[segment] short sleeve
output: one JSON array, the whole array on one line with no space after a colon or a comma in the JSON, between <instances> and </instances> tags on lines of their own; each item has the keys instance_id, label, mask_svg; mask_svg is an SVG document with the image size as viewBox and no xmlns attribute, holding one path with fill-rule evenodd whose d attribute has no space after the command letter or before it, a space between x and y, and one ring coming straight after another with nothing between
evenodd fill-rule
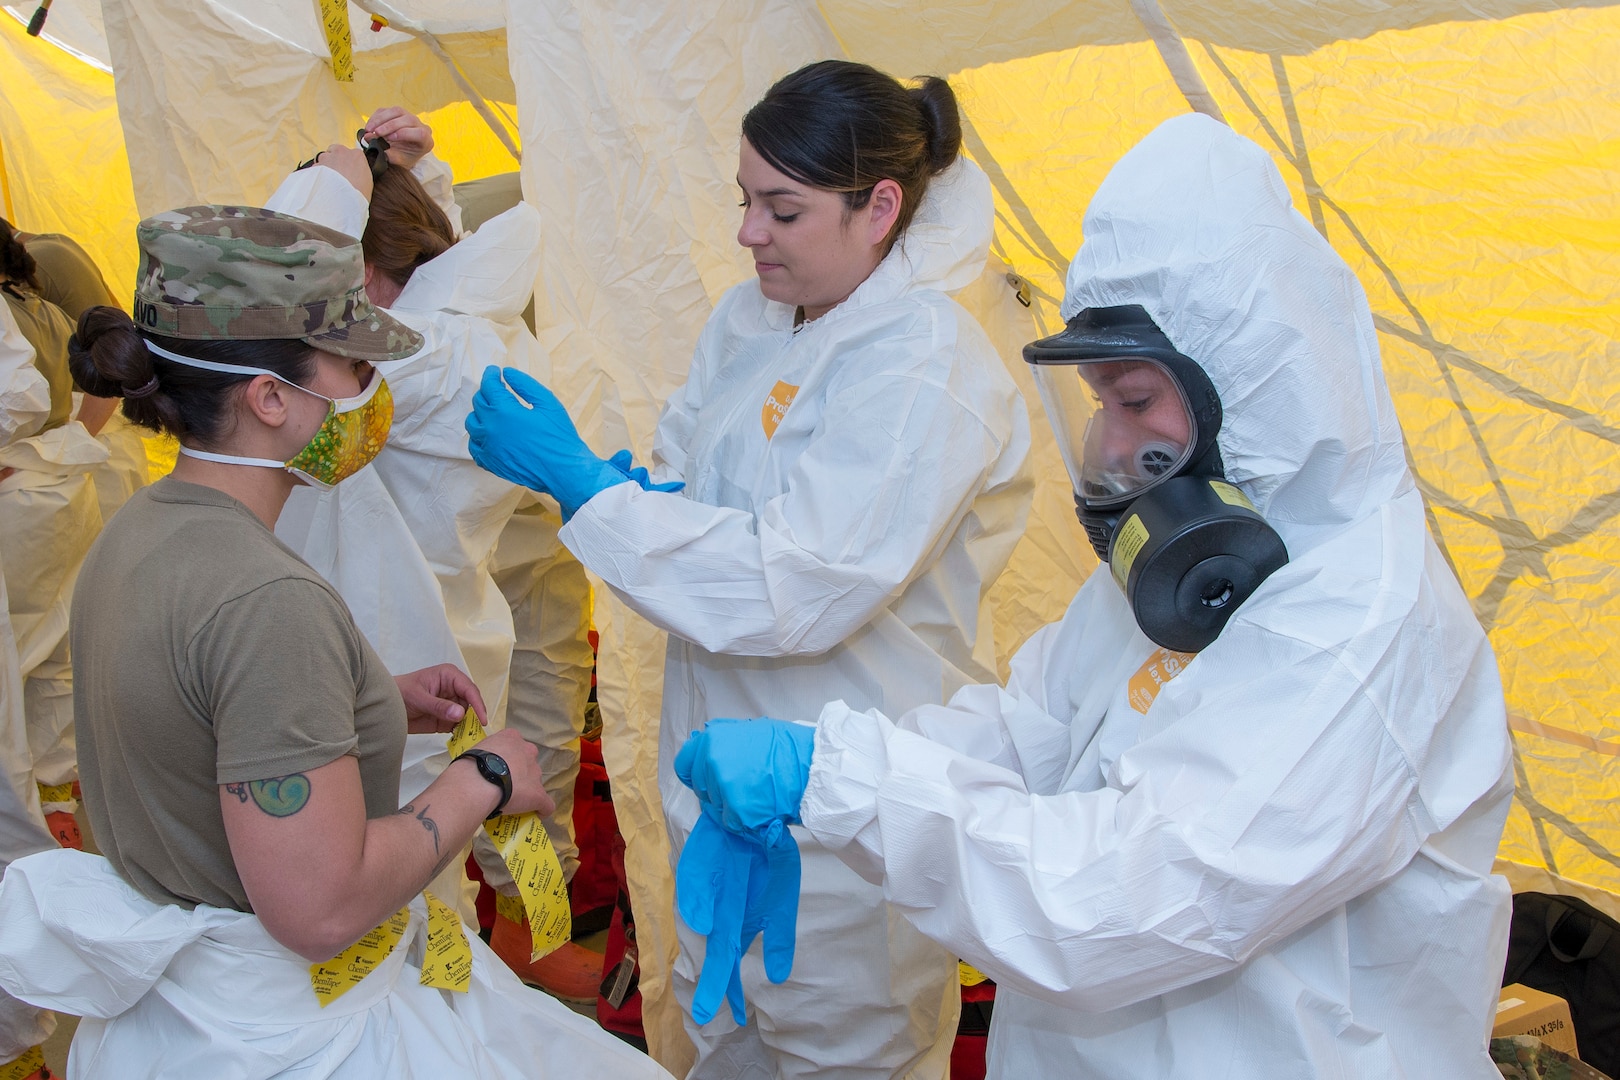
<instances>
[{"instance_id":1,"label":"short sleeve","mask_svg":"<svg viewBox=\"0 0 1620 1080\"><path fill-rule=\"evenodd\" d=\"M211 718L216 742L217 784L273 778L310 770L358 751L354 709L365 671L359 633L342 602L324 584L295 577L273 580L223 604L193 639L188 654L203 713Z\"/></svg>"}]
</instances>

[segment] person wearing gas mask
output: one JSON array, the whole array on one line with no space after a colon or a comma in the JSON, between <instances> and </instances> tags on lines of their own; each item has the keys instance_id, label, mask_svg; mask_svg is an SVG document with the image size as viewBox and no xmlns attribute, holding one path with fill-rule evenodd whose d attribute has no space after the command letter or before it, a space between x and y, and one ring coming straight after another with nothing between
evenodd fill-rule
<instances>
[{"instance_id":1,"label":"person wearing gas mask","mask_svg":"<svg viewBox=\"0 0 1620 1080\"><path fill-rule=\"evenodd\" d=\"M445 732L484 702L468 676L446 664L391 677L336 590L273 536L274 523L296 486L337 487L378 455L392 424L392 393L372 364L402 359L422 347L422 337L367 302L359 241L310 222L256 208L201 206L165 212L140 223L135 317L101 306L82 317L69 359L88 392L121 396L128 419L179 439L175 472L133 496L89 552L71 625L84 800L102 856L60 849L12 861L0 883L0 989L27 1003L83 1016L71 1048L76 1077L142 1077L668 1076L648 1059L521 983L423 887L492 815L550 810L534 747L509 730L493 733L401 808L400 763L407 731Z\"/></svg>"},{"instance_id":2,"label":"person wearing gas mask","mask_svg":"<svg viewBox=\"0 0 1620 1080\"><path fill-rule=\"evenodd\" d=\"M1277 168L1255 144L1201 115L1165 122L1115 166L1094 197L1067 284L1065 330L1025 349L1071 473L1081 520L1106 563L1081 588L1063 619L1035 634L1014 658L1007 686L975 686L894 719L833 701L814 725L716 720L690 738L675 762L721 837L681 861L676 884L680 911L717 948L734 950L762 934L766 962L791 980L793 824L875 883L910 922L1000 983L988 1051L990 1076L1496 1077L1486 1050L1506 943L1510 890L1489 873L1512 791L1504 702L1492 650L1430 536L1383 376L1367 300L1348 267L1295 210Z\"/></svg>"}]
</instances>

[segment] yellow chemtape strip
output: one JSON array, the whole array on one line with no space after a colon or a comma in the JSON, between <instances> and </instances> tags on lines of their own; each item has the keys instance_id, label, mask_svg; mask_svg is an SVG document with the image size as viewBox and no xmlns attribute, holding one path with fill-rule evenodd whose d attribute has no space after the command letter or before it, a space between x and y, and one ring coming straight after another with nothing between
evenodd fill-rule
<instances>
[{"instance_id":1,"label":"yellow chemtape strip","mask_svg":"<svg viewBox=\"0 0 1620 1080\"><path fill-rule=\"evenodd\" d=\"M514 922L522 922L527 918L522 899L518 896L495 892L495 908L498 916Z\"/></svg>"},{"instance_id":2,"label":"yellow chemtape strip","mask_svg":"<svg viewBox=\"0 0 1620 1080\"><path fill-rule=\"evenodd\" d=\"M320 15L330 54L334 76L338 81L353 82L355 70L353 60L352 38L348 10L348 0L319 0Z\"/></svg>"},{"instance_id":3,"label":"yellow chemtape strip","mask_svg":"<svg viewBox=\"0 0 1620 1080\"><path fill-rule=\"evenodd\" d=\"M70 803L75 801L72 781L66 783L48 786L43 784L38 784L39 795L42 804L54 804Z\"/></svg>"},{"instance_id":4,"label":"yellow chemtape strip","mask_svg":"<svg viewBox=\"0 0 1620 1080\"><path fill-rule=\"evenodd\" d=\"M310 966L310 976L313 989L323 1008L357 985L390 955L401 939L409 923L409 907L397 912L334 958Z\"/></svg>"},{"instance_id":5,"label":"yellow chemtape strip","mask_svg":"<svg viewBox=\"0 0 1620 1080\"><path fill-rule=\"evenodd\" d=\"M36 1046L12 1061L0 1066L0 1080L22 1080L41 1070L46 1065L42 1049Z\"/></svg>"},{"instance_id":6,"label":"yellow chemtape strip","mask_svg":"<svg viewBox=\"0 0 1620 1080\"><path fill-rule=\"evenodd\" d=\"M446 990L465 992L469 990L472 965L472 952L459 917L453 909L432 895L424 893L428 911L428 938L419 981L421 985Z\"/></svg>"},{"instance_id":7,"label":"yellow chemtape strip","mask_svg":"<svg viewBox=\"0 0 1620 1080\"><path fill-rule=\"evenodd\" d=\"M964 961L959 961L959 981L962 987L970 987L982 984L987 981L988 977Z\"/></svg>"},{"instance_id":8,"label":"yellow chemtape strip","mask_svg":"<svg viewBox=\"0 0 1620 1080\"><path fill-rule=\"evenodd\" d=\"M539 815L529 812L502 816L485 823L485 829L499 852L517 886L532 937L531 961L540 959L567 942L571 934L571 911L561 865ZM460 724L450 735L449 752L453 759L482 740L486 733L470 708Z\"/></svg>"}]
</instances>

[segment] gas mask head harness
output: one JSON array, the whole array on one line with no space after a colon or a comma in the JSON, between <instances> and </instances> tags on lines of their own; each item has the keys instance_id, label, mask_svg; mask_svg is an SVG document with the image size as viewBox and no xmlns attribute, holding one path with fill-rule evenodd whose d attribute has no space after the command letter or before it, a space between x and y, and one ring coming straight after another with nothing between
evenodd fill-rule
<instances>
[{"instance_id":1,"label":"gas mask head harness","mask_svg":"<svg viewBox=\"0 0 1620 1080\"><path fill-rule=\"evenodd\" d=\"M1281 539L1238 488L1225 481L1218 443L1223 411L1216 389L1201 365L1177 350L1140 304L1080 310L1061 333L1025 345L1024 351L1074 487L1077 514L1099 558L1107 562L1142 631L1159 646L1196 653L1215 639L1233 613L1268 576L1289 560Z\"/></svg>"},{"instance_id":2,"label":"gas mask head harness","mask_svg":"<svg viewBox=\"0 0 1620 1080\"><path fill-rule=\"evenodd\" d=\"M389 140L380 134L367 137L365 127L356 132L356 147L365 153L370 172L375 181L388 169L389 163L386 153L390 146ZM302 171L317 165L322 151L296 165L294 171Z\"/></svg>"}]
</instances>

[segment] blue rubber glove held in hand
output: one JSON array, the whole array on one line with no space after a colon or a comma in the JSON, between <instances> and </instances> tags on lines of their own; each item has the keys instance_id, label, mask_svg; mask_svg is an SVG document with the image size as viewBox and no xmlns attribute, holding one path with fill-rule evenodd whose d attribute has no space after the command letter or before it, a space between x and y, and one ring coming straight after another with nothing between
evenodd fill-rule
<instances>
[{"instance_id":1,"label":"blue rubber glove held in hand","mask_svg":"<svg viewBox=\"0 0 1620 1080\"><path fill-rule=\"evenodd\" d=\"M583 442L565 408L550 390L519 369L490 366L485 371L466 423L471 456L478 465L505 479L555 497L566 521L601 490L629 481L637 481L644 489L679 490L679 485L649 485L646 469L631 469L627 450L605 462Z\"/></svg>"},{"instance_id":2,"label":"blue rubber glove held in hand","mask_svg":"<svg viewBox=\"0 0 1620 1080\"><path fill-rule=\"evenodd\" d=\"M693 1020L701 1025L713 1017L724 995L739 1026L746 1023L739 963L756 936L763 935L763 955L767 977L778 984L790 976L794 953L801 870L798 846L786 823L796 822L813 750L813 728L764 719L755 721L717 720L691 736L674 763L678 776L698 793L704 810L682 853L677 869L677 908L691 929L708 936L705 955L692 1006Z\"/></svg>"},{"instance_id":3,"label":"blue rubber glove held in hand","mask_svg":"<svg viewBox=\"0 0 1620 1080\"><path fill-rule=\"evenodd\" d=\"M786 981L794 966L794 941L799 925L799 845L787 825L797 822L815 745L815 729L779 721L729 721L720 718L689 737L676 756L676 775L697 794L703 810L676 867L676 906L688 927L709 937L691 1009L696 1023L709 1023L724 995L738 1024L745 1023L740 962L757 935L765 938L765 976L775 983Z\"/></svg>"},{"instance_id":4,"label":"blue rubber glove held in hand","mask_svg":"<svg viewBox=\"0 0 1620 1080\"><path fill-rule=\"evenodd\" d=\"M786 824L799 824L799 808L809 776L814 744L814 728L772 719L741 720L718 718L690 736L675 758L674 768L678 778L695 792L706 808L712 808L729 831L754 836L768 847L786 832Z\"/></svg>"},{"instance_id":5,"label":"blue rubber glove held in hand","mask_svg":"<svg viewBox=\"0 0 1620 1080\"><path fill-rule=\"evenodd\" d=\"M713 1018L724 996L739 1027L747 1023L740 973L740 961L757 936L763 935L763 955L767 977L776 984L785 981L792 971L801 870L798 846L789 831L777 845L767 849L755 839L728 832L705 810L681 852L676 874L677 911L691 929L706 936L705 953L691 1007L692 1019L701 1026Z\"/></svg>"}]
</instances>

